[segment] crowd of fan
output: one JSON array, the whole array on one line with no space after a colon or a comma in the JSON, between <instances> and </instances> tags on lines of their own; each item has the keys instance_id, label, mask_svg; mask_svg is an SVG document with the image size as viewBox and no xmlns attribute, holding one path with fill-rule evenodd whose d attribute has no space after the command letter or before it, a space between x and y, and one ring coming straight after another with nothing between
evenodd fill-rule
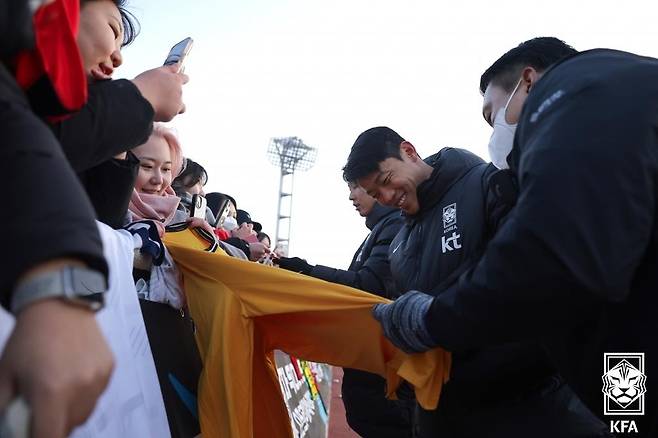
<instances>
[{"instance_id":1,"label":"crowd of fan","mask_svg":"<svg viewBox=\"0 0 658 438\"><path fill-rule=\"evenodd\" d=\"M4 242L15 247L15 255L4 266L0 277L4 304L17 315L17 326L9 340L3 358L7 403L14 391L22 394L33 408L33 436L63 436L87 416L111 375L112 357L91 312L103 306L102 294L78 296L81 281L98 291L107 289L107 267L95 221L129 232L140 244L136 252L133 274L151 343L160 335L159 327L149 327L150 316L163 313L159 305L173 309L165 318L186 313L180 273L161 240L168 226L196 229L221 246L230 256L271 265L278 252L271 251L271 239L245 210L240 210L234 197L221 193L203 193L208 176L203 166L186 157L176 133L164 125L186 109L181 96L188 77L176 65L155 67L130 80L111 78L124 61L121 50L138 36L138 22L120 0L63 0L36 2L16 0L1 5L0 123L3 128L2 168L6 175L26 181L20 194L26 207L2 223L8 229L32 231L14 233ZM69 276L73 306L63 300L42 300L53 293L44 282L56 283L55 290ZM194 194L207 198L206 211L193 217ZM54 340L72 338L85 332L78 342L62 345ZM196 350L192 331L179 335L193 340L187 344ZM184 352L194 364L199 351ZM86 358L73 364L59 357ZM171 433L178 435L170 417ZM159 352L152 348L157 366ZM166 320L156 318L158 324L167 324ZM193 374L201 371L193 366Z\"/></svg>"}]
</instances>

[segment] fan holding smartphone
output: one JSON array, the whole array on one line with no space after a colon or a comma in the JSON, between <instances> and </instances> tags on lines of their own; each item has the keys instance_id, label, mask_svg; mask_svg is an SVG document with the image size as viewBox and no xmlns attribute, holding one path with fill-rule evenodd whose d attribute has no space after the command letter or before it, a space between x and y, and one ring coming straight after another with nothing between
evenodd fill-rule
<instances>
[{"instance_id":1,"label":"fan holding smartphone","mask_svg":"<svg viewBox=\"0 0 658 438\"><path fill-rule=\"evenodd\" d=\"M151 103L155 113L154 120L165 122L172 120L176 115L185 112L185 106L182 100L182 86L190 80L183 72L185 60L192 47L193 39L188 37L173 46L166 58L163 66L145 72L134 78L132 82L136 85L143 97Z\"/></svg>"}]
</instances>

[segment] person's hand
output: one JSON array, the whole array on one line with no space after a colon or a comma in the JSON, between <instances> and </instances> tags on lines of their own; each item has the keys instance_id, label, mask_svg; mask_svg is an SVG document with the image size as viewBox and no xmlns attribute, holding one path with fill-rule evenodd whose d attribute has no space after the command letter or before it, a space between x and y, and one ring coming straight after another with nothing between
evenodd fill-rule
<instances>
[{"instance_id":1,"label":"person's hand","mask_svg":"<svg viewBox=\"0 0 658 438\"><path fill-rule=\"evenodd\" d=\"M314 266L307 263L307 261L298 257L290 257L292 258L284 257L280 257L277 262L278 266L284 269L299 273L306 274L310 273L313 270Z\"/></svg>"},{"instance_id":2,"label":"person's hand","mask_svg":"<svg viewBox=\"0 0 658 438\"><path fill-rule=\"evenodd\" d=\"M253 237L258 235L253 229L253 224L243 223L240 227L230 232L232 236L248 242L253 240Z\"/></svg>"},{"instance_id":3,"label":"person's hand","mask_svg":"<svg viewBox=\"0 0 658 438\"><path fill-rule=\"evenodd\" d=\"M195 217L191 217L187 219L188 226L191 228L201 228L208 232L213 236L215 236L215 229L204 219L199 218Z\"/></svg>"},{"instance_id":4,"label":"person's hand","mask_svg":"<svg viewBox=\"0 0 658 438\"><path fill-rule=\"evenodd\" d=\"M372 312L374 317L381 323L384 334L395 346L407 353L417 353L427 351L437 346L427 330L425 319L432 301L433 297L422 292L416 291L410 291L388 304L378 304L374 306Z\"/></svg>"},{"instance_id":5,"label":"person's hand","mask_svg":"<svg viewBox=\"0 0 658 438\"><path fill-rule=\"evenodd\" d=\"M92 412L98 398L107 385L113 368L112 354L98 326L93 312L85 308L68 303L56 298L37 301L21 310L17 317L15 326L0 360L0 412L6 408L14 396L20 394L31 408L31 438L65 438L75 426L82 424Z\"/></svg>"},{"instance_id":6,"label":"person's hand","mask_svg":"<svg viewBox=\"0 0 658 438\"><path fill-rule=\"evenodd\" d=\"M173 119L176 115L185 112L185 106L182 99L182 86L189 81L189 77L182 73L177 73L178 68L178 64L168 65L146 71L135 77L132 81L137 87L144 98L148 100L151 104L155 112L155 121L167 122Z\"/></svg>"},{"instance_id":7,"label":"person's hand","mask_svg":"<svg viewBox=\"0 0 658 438\"><path fill-rule=\"evenodd\" d=\"M257 261L263 257L266 254L270 253L270 249L264 244L259 242L255 242L253 243L249 243L249 253L250 251L249 259L252 261Z\"/></svg>"}]
</instances>

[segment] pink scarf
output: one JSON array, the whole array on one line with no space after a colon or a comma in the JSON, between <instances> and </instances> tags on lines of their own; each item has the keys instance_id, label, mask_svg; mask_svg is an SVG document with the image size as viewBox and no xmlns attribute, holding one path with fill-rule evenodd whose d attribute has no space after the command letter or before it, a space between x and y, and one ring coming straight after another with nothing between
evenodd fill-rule
<instances>
[{"instance_id":1,"label":"pink scarf","mask_svg":"<svg viewBox=\"0 0 658 438\"><path fill-rule=\"evenodd\" d=\"M133 191L129 205L129 210L133 217L132 221L143 220L153 220L158 228L160 238L165 234L165 226L169 224L173 219L180 201L171 187L167 187L163 195L156 195L144 193L140 193L133 189Z\"/></svg>"}]
</instances>

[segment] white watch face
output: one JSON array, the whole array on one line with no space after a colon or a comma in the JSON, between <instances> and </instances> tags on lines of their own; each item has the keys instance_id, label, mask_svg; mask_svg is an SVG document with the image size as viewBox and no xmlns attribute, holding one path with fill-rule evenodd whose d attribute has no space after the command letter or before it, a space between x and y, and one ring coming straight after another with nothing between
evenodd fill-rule
<instances>
[{"instance_id":1,"label":"white watch face","mask_svg":"<svg viewBox=\"0 0 658 438\"><path fill-rule=\"evenodd\" d=\"M101 310L104 306L104 302L101 300L96 300L78 297L63 297L63 300L71 304L78 306L87 308L93 311L97 311Z\"/></svg>"}]
</instances>

